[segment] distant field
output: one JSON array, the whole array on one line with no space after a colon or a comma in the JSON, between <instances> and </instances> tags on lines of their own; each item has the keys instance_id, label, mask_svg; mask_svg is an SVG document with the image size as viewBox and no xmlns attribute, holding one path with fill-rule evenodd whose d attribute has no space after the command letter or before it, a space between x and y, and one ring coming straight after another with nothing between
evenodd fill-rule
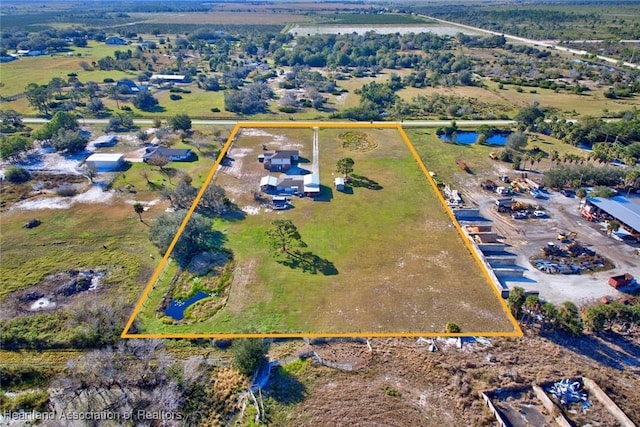
<instances>
[{"instance_id":1,"label":"distant field","mask_svg":"<svg viewBox=\"0 0 640 427\"><path fill-rule=\"evenodd\" d=\"M225 12L215 11L217 12L177 13L141 13L131 14L136 22L166 24L188 24L207 25L218 24L231 25L235 24L250 25L284 25L292 23L299 23L312 22L309 17L301 14L287 13L277 13L266 11L247 11Z\"/></svg>"},{"instance_id":2,"label":"distant field","mask_svg":"<svg viewBox=\"0 0 640 427\"><path fill-rule=\"evenodd\" d=\"M270 211L254 206L259 212L235 221L216 221L215 228L224 232L227 240L225 246L234 252L235 272L226 306L212 318L197 323L169 325L160 322L156 310L176 267L169 265L144 302L136 322L144 334L271 334L320 334L441 333L447 321L455 321L466 331L514 333L514 329L490 284L451 223L430 184L396 130L371 129L363 130L379 144L373 151L355 152L344 149L337 141L344 129L322 129L319 133L322 194L319 200L293 199L294 208L286 211ZM311 160L312 129L244 129L227 155L233 160L233 166L219 171L214 182L223 187L238 206L247 209L255 204L252 194L261 176L266 173L256 159L264 142L272 149L294 147L301 151L301 156ZM334 267L314 274L278 263L268 248L265 232L275 218L289 218L296 224L310 252ZM355 161L355 174L366 177L367 186L356 186L346 194L331 189L337 160L350 155ZM371 181L380 188L371 187Z\"/></svg>"},{"instance_id":3,"label":"distant field","mask_svg":"<svg viewBox=\"0 0 640 427\"><path fill-rule=\"evenodd\" d=\"M404 34L411 33L430 32L439 35L455 36L458 33L464 33L470 35L476 35L480 32L457 26L446 25L439 23L421 22L377 24L371 24L370 22L354 23L345 23L337 21L329 21L325 23L313 24L298 24L288 28L288 32L293 34L304 35L329 34L349 34L354 32L360 34L372 31L381 34L393 34L397 33Z\"/></svg>"},{"instance_id":4,"label":"distant field","mask_svg":"<svg viewBox=\"0 0 640 427\"><path fill-rule=\"evenodd\" d=\"M486 79L482 81L487 85L487 89L480 87L429 87L420 89L406 88L399 91L398 95L405 99L409 100L417 95L429 96L436 93L444 95L455 95L466 98L472 98L484 103L505 107L503 111L511 117L521 109L530 105L534 102L539 102L542 107L558 109L560 113L575 117L584 116L592 116L599 117L605 114L631 110L640 106L640 97L633 97L622 99L610 99L603 97L604 90L600 89L585 92L580 95L562 91L556 93L554 90L530 87L522 87L522 93L516 90L517 85L511 85L505 84L503 89L498 89L498 84Z\"/></svg>"},{"instance_id":5,"label":"distant field","mask_svg":"<svg viewBox=\"0 0 640 427\"><path fill-rule=\"evenodd\" d=\"M434 21L430 19L407 14L394 14L390 13L376 14L359 14L339 13L341 14L323 15L315 18L316 23L321 24L333 24L356 25L378 25L383 24L392 25L433 23Z\"/></svg>"},{"instance_id":6,"label":"distant field","mask_svg":"<svg viewBox=\"0 0 640 427\"><path fill-rule=\"evenodd\" d=\"M1 80L4 85L0 90L1 95L6 97L15 95L24 92L25 86L30 83L46 84L54 77L60 77L67 80L69 73L76 73L81 82L92 81L100 83L108 77L115 80L125 77L136 77L134 73L114 70L110 71L84 71L79 64L83 61L90 63L108 55L112 56L115 50L125 51L130 47L124 46L110 46L103 43L91 42L88 48L74 48L74 55L81 52L82 56L69 56L63 53L52 56L26 57L7 63L1 64Z\"/></svg>"}]
</instances>

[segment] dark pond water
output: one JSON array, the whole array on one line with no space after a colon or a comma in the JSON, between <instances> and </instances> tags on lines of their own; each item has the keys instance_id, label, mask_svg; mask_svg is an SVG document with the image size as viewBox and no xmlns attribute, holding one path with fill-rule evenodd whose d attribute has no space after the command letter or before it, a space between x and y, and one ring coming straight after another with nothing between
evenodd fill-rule
<instances>
[{"instance_id":1,"label":"dark pond water","mask_svg":"<svg viewBox=\"0 0 640 427\"><path fill-rule=\"evenodd\" d=\"M455 133L455 143L465 145L475 144L479 133L472 131L459 131ZM507 140L508 134L504 133L496 133L486 139L488 145L504 146ZM440 139L445 142L452 142L452 138L450 135L440 134Z\"/></svg>"},{"instance_id":2,"label":"dark pond water","mask_svg":"<svg viewBox=\"0 0 640 427\"><path fill-rule=\"evenodd\" d=\"M165 311L165 315L172 317L175 320L182 320L184 317L184 312L188 307L196 302L209 296L210 295L202 291L198 291L198 292L188 299L186 300L172 300L169 306Z\"/></svg>"}]
</instances>

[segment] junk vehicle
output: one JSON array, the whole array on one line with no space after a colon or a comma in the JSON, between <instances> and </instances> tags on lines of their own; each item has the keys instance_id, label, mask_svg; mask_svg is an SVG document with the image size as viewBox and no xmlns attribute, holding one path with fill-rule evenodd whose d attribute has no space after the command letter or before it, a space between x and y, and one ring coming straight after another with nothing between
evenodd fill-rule
<instances>
[{"instance_id":1,"label":"junk vehicle","mask_svg":"<svg viewBox=\"0 0 640 427\"><path fill-rule=\"evenodd\" d=\"M609 285L615 288L616 289L623 287L629 284L634 281L634 276L628 273L623 274L615 276L611 276L608 280Z\"/></svg>"}]
</instances>

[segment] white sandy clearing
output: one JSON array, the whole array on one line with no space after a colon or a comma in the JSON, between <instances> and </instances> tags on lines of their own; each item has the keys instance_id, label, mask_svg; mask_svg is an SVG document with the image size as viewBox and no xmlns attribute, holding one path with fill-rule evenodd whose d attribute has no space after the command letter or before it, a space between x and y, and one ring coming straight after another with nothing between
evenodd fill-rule
<instances>
[{"instance_id":1,"label":"white sandy clearing","mask_svg":"<svg viewBox=\"0 0 640 427\"><path fill-rule=\"evenodd\" d=\"M260 207L246 206L242 208L242 211L248 214L249 215L255 215L259 214L260 210Z\"/></svg>"},{"instance_id":2,"label":"white sandy clearing","mask_svg":"<svg viewBox=\"0 0 640 427\"><path fill-rule=\"evenodd\" d=\"M108 203L113 197L113 192L107 191L103 191L102 188L94 186L84 193L71 197L46 197L33 200L28 200L16 203L13 208L15 209L28 210L53 209L68 209L76 203Z\"/></svg>"},{"instance_id":3,"label":"white sandy clearing","mask_svg":"<svg viewBox=\"0 0 640 427\"><path fill-rule=\"evenodd\" d=\"M30 308L32 311L48 309L54 308L57 305L49 299L47 298L40 298L31 305Z\"/></svg>"},{"instance_id":4,"label":"white sandy clearing","mask_svg":"<svg viewBox=\"0 0 640 427\"><path fill-rule=\"evenodd\" d=\"M155 200L147 201L126 200L125 203L132 205L138 203L142 204L145 210L145 211L151 207L156 205L162 201L159 199L153 199Z\"/></svg>"},{"instance_id":5,"label":"white sandy clearing","mask_svg":"<svg viewBox=\"0 0 640 427\"><path fill-rule=\"evenodd\" d=\"M244 136L255 137L255 136L266 137L273 137L273 135L263 130L254 128L250 128L252 129L242 129L241 133L243 137Z\"/></svg>"}]
</instances>

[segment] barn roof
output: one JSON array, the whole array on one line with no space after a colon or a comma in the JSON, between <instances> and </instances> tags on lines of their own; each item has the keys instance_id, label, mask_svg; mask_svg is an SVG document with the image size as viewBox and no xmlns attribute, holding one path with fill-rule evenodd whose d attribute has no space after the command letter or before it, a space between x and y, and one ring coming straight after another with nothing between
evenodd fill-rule
<instances>
[{"instance_id":1,"label":"barn roof","mask_svg":"<svg viewBox=\"0 0 640 427\"><path fill-rule=\"evenodd\" d=\"M605 198L589 198L588 202L597 207L638 232L640 232L640 206L632 201L622 196L616 196L609 199Z\"/></svg>"}]
</instances>

